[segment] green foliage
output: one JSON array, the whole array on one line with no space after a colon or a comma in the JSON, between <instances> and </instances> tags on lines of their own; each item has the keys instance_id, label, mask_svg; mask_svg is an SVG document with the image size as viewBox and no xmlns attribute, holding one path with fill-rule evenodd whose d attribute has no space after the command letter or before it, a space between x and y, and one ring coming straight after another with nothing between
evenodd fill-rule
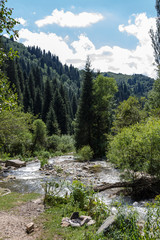
<instances>
[{"instance_id":1,"label":"green foliage","mask_svg":"<svg viewBox=\"0 0 160 240\"><path fill-rule=\"evenodd\" d=\"M117 91L117 86L116 81L112 78L108 78L101 75L98 75L96 79L94 79L93 84L93 117L92 138L92 142L91 146L94 151L94 155L97 157L101 157L105 155L106 148L107 136L110 131L111 126L112 122L112 117L113 99L114 95Z\"/></svg>"},{"instance_id":2,"label":"green foliage","mask_svg":"<svg viewBox=\"0 0 160 240\"><path fill-rule=\"evenodd\" d=\"M121 132L120 132L110 141L108 154L107 155L111 162L115 163L117 167L118 167L124 171L125 170L129 177L135 177L135 173L138 171L150 173L152 175L160 176L160 160L159 162L160 154L160 144L159 146L160 138L160 119L150 119L145 123L137 124L127 128L123 128Z\"/></svg>"},{"instance_id":3,"label":"green foliage","mask_svg":"<svg viewBox=\"0 0 160 240\"><path fill-rule=\"evenodd\" d=\"M42 120L38 119L34 121L33 124L33 148L36 149L41 149L41 147L44 147L46 143L46 136L47 132L46 131L46 126L44 122Z\"/></svg>"},{"instance_id":4,"label":"green foliage","mask_svg":"<svg viewBox=\"0 0 160 240\"><path fill-rule=\"evenodd\" d=\"M148 101L150 109L159 109L160 107L160 69L158 69L158 76L156 80L154 82L152 90L149 92L148 97Z\"/></svg>"},{"instance_id":5,"label":"green foliage","mask_svg":"<svg viewBox=\"0 0 160 240\"><path fill-rule=\"evenodd\" d=\"M16 193L12 192L12 193L2 196L0 196L0 211L4 211L9 210L14 207L21 204L23 201L23 203L28 202L39 197L40 195L36 193L30 193L24 194Z\"/></svg>"},{"instance_id":6,"label":"green foliage","mask_svg":"<svg viewBox=\"0 0 160 240\"><path fill-rule=\"evenodd\" d=\"M79 150L78 151L76 155L77 159L80 161L90 161L93 157L93 151L89 145L83 147Z\"/></svg>"},{"instance_id":7,"label":"green foliage","mask_svg":"<svg viewBox=\"0 0 160 240\"><path fill-rule=\"evenodd\" d=\"M84 78L83 83L80 100L76 117L75 124L75 142L76 148L77 150L81 148L86 145L90 145L91 146L92 139L93 113L93 75L92 73L90 59L88 58L86 62L84 73Z\"/></svg>"},{"instance_id":8,"label":"green foliage","mask_svg":"<svg viewBox=\"0 0 160 240\"><path fill-rule=\"evenodd\" d=\"M50 157L50 153L47 151L41 151L39 152L38 152L37 156L40 161L41 165L42 168L45 164L48 164L48 160Z\"/></svg>"},{"instance_id":9,"label":"green foliage","mask_svg":"<svg viewBox=\"0 0 160 240\"><path fill-rule=\"evenodd\" d=\"M145 113L142 109L142 107L139 100L135 97L130 96L127 100L125 100L121 103L120 104L116 110L115 119L114 123L113 121L113 126L112 130L115 132L118 132L125 127L127 127L129 126L137 123L144 119L146 114Z\"/></svg>"},{"instance_id":10,"label":"green foliage","mask_svg":"<svg viewBox=\"0 0 160 240\"><path fill-rule=\"evenodd\" d=\"M12 13L12 8L8 8L4 5L7 3L7 0L1 0L0 17L0 33L2 34L4 30L4 28L9 35L11 31L12 33L13 31L14 36L18 37L18 33L15 29L14 31L14 27L18 22L16 20L11 17ZM12 35L11 36L12 38Z\"/></svg>"},{"instance_id":11,"label":"green foliage","mask_svg":"<svg viewBox=\"0 0 160 240\"><path fill-rule=\"evenodd\" d=\"M116 217L116 220L114 224L110 226L106 233L106 235L107 239L120 240L128 239L135 240L135 239L142 240L155 240L160 239L160 196L156 196L154 203L148 203L146 208L147 212L144 221L143 226L142 224L143 220L141 223L141 227L139 224L140 218L138 214L133 208L129 207L126 210L126 206L120 206L118 209L118 213Z\"/></svg>"},{"instance_id":12,"label":"green foliage","mask_svg":"<svg viewBox=\"0 0 160 240\"><path fill-rule=\"evenodd\" d=\"M13 90L11 90L9 82L8 82L6 77L5 76L0 69L0 97L1 95L0 100L0 113L4 110L11 110L16 108L18 104L17 103L17 94L14 93Z\"/></svg>"},{"instance_id":13,"label":"green foliage","mask_svg":"<svg viewBox=\"0 0 160 240\"><path fill-rule=\"evenodd\" d=\"M155 240L160 239L160 196L158 196L155 198L155 202L153 203L148 204L147 209L147 214L145 223L143 231L144 233L144 239L149 240Z\"/></svg>"},{"instance_id":14,"label":"green foliage","mask_svg":"<svg viewBox=\"0 0 160 240\"><path fill-rule=\"evenodd\" d=\"M30 131L29 133L30 124L32 120L32 116L30 114L26 114L17 109L18 110L13 110L11 111L5 110L0 113L0 123L1 121L0 128L0 140L1 152L4 153L2 152L10 153L12 156L18 154L23 154L30 149L32 144L32 139Z\"/></svg>"},{"instance_id":15,"label":"green foliage","mask_svg":"<svg viewBox=\"0 0 160 240\"><path fill-rule=\"evenodd\" d=\"M82 183L78 181L73 181L72 186L71 184L67 184L65 181L61 180L60 182L53 181L46 184L45 191L45 204L47 204L51 206L56 206L63 203L65 204L64 208L64 212L70 214L74 212L72 211L85 211L85 214L87 214L92 217L96 220L96 226L98 227L104 220L109 214L109 210L106 205L99 200L95 195L95 193L92 188L93 187L88 187L86 186ZM64 188L66 191L66 185L70 192L70 196L66 193L65 195Z\"/></svg>"},{"instance_id":16,"label":"green foliage","mask_svg":"<svg viewBox=\"0 0 160 240\"><path fill-rule=\"evenodd\" d=\"M137 212L130 208L129 207L126 211L126 205L124 209L124 207L120 207L118 210L118 213L116 218L116 222L107 229L106 235L109 239L120 240L129 239L133 240L138 239L138 240L142 239L140 232L140 230L137 224L138 219L138 215Z\"/></svg>"},{"instance_id":17,"label":"green foliage","mask_svg":"<svg viewBox=\"0 0 160 240\"><path fill-rule=\"evenodd\" d=\"M53 135L47 138L47 149L51 152L55 152L57 151L62 153L66 153L74 151L74 140L72 136L68 135L64 135L60 136L56 135Z\"/></svg>"}]
</instances>

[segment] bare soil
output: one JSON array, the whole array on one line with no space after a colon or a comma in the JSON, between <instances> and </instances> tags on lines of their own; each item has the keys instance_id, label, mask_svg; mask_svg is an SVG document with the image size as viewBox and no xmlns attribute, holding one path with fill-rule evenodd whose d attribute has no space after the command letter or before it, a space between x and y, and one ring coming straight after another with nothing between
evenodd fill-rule
<instances>
[{"instance_id":1,"label":"bare soil","mask_svg":"<svg viewBox=\"0 0 160 240\"><path fill-rule=\"evenodd\" d=\"M43 199L36 199L38 200L33 200L31 201L14 208L12 210L8 211L0 211L0 240L6 240L10 239L11 240L35 240L40 236L43 229L43 227L40 221L36 221L36 219L44 210ZM32 222L33 222L34 224L34 232L33 232L29 234L26 233L26 225Z\"/></svg>"}]
</instances>

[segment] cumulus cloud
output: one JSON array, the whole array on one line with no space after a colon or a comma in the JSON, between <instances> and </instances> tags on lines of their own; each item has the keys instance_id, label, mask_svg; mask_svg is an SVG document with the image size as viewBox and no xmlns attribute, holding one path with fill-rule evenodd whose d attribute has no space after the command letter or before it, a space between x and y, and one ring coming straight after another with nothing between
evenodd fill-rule
<instances>
[{"instance_id":1,"label":"cumulus cloud","mask_svg":"<svg viewBox=\"0 0 160 240\"><path fill-rule=\"evenodd\" d=\"M75 28L82 27L87 27L102 20L103 19L103 15L99 13L92 13L84 12L77 14L75 14L69 11L65 12L63 11L65 10L58 11L60 10L56 9L52 12L52 15L50 16L46 16L44 19L38 20L34 23L39 27L42 27L49 24L56 24L62 27L77 27Z\"/></svg>"},{"instance_id":2,"label":"cumulus cloud","mask_svg":"<svg viewBox=\"0 0 160 240\"><path fill-rule=\"evenodd\" d=\"M16 22L17 20L21 25L26 26L27 25L27 21L21 17L20 18L16 18Z\"/></svg>"},{"instance_id":3,"label":"cumulus cloud","mask_svg":"<svg viewBox=\"0 0 160 240\"><path fill-rule=\"evenodd\" d=\"M129 21L127 26L123 25L119 25L119 31L123 33L125 32L136 37L138 41L136 48L131 50L123 48L116 46L111 47L106 45L99 48L96 48L92 41L84 34L80 34L76 40L70 43L66 40L70 37L68 36L63 38L53 33L46 33L42 32L38 33L34 33L26 29L22 29L19 33L20 39L24 39L23 42L26 46L31 45L39 46L41 49L50 50L53 54L58 55L62 63L71 64L78 68L84 68L85 62L88 55L91 57L92 67L96 70L98 69L103 72L112 71L117 73L132 74L143 74L147 75L151 77L155 77L155 72L153 50L149 33L150 27L155 28L156 26L155 19L151 18L147 18L146 14L142 13L144 14L134 15Z\"/></svg>"}]
</instances>

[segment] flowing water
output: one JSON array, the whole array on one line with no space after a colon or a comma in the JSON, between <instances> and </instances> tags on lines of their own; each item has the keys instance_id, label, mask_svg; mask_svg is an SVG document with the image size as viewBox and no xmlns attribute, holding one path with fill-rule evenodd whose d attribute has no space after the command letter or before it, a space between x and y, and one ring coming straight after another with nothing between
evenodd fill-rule
<instances>
[{"instance_id":1,"label":"flowing water","mask_svg":"<svg viewBox=\"0 0 160 240\"><path fill-rule=\"evenodd\" d=\"M38 160L37 162L33 162L29 163L24 167L14 170L8 170L3 173L4 180L0 180L0 187L8 188L12 191L16 191L22 193L34 192L44 194L44 186L46 182L52 180L50 179L54 179L58 180L58 178L54 176L50 175L46 175L43 171L40 171L40 163ZM102 167L106 167L101 172L97 174L97 178L100 184L101 183L105 182L110 183L114 183L120 181L119 174L119 172L110 165L111 164L104 161L99 162L97 161L96 160L95 165L100 163ZM62 156L50 159L48 164L56 165L57 163L59 164L68 163L68 168L65 170L73 172L77 170L73 164L74 159L72 155L68 156L69 155L65 156ZM112 199L120 200L120 198L116 196L115 188L110 190L104 191L98 194L99 198L103 200L104 203L109 204L114 200ZM124 204L128 204L134 206L137 211L139 212L142 217L145 215L145 202L132 202L130 198L123 198L123 200ZM8 181L5 181L5 177L7 179L8 176L12 176L12 179ZM90 180L94 180L94 174L93 173ZM70 180L74 180L69 176L68 179ZM79 171L81 171L80 168Z\"/></svg>"}]
</instances>

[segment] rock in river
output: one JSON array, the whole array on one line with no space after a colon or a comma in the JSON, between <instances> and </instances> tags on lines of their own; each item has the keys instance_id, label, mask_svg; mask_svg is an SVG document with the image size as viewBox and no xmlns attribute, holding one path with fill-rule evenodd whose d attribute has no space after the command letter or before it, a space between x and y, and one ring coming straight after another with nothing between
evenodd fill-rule
<instances>
[{"instance_id":1,"label":"rock in river","mask_svg":"<svg viewBox=\"0 0 160 240\"><path fill-rule=\"evenodd\" d=\"M5 167L9 167L12 166L18 168L25 166L26 166L26 162L22 161L18 159L14 159L16 160L7 160L5 164Z\"/></svg>"}]
</instances>

